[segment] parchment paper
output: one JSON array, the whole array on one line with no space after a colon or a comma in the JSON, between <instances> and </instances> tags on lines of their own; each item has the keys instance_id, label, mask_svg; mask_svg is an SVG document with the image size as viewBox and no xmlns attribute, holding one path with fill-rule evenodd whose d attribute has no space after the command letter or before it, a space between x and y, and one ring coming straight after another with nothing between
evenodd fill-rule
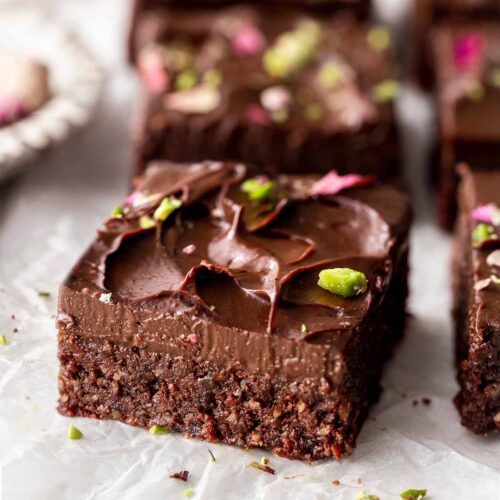
<instances>
[{"instance_id":1,"label":"parchment paper","mask_svg":"<svg viewBox=\"0 0 500 500\"><path fill-rule=\"evenodd\" d=\"M430 499L500 499L500 437L484 439L473 435L461 427L451 400L457 389L454 377L450 309L449 237L435 228L433 209L422 163L429 143L431 118L429 102L413 91L406 89L400 107L405 133L408 179L414 193L417 213L413 237L410 311L412 315L406 337L388 365L383 378L384 393L361 432L355 454L339 463L329 460L311 465L278 458L258 450L248 452L227 446L210 444L173 435L154 437L145 431L114 422L62 418L56 413L57 383L56 334L54 324L58 284L94 235L96 227L125 194L130 170L128 126L136 84L133 74L123 62L125 22L129 3L122 0L74 0L43 4L48 16L73 25L81 32L107 71L107 85L97 116L87 131L27 170L24 176L0 188L0 334L6 335L9 345L0 348L0 500L180 499L185 488L193 488L198 499L353 499L360 490L393 500L406 488L428 488ZM248 463L264 455L270 457L275 476L247 467ZM71 441L65 436L70 421L85 433L81 441ZM191 471L187 484L171 479L168 475L183 470ZM382 5L385 14L400 13L403 1ZM215 454L216 462L210 462L209 449ZM52 295L48 299L38 294L47 291ZM41 2L30 2L36 8L42 7ZM421 398L431 398L427 406Z\"/></svg>"}]
</instances>

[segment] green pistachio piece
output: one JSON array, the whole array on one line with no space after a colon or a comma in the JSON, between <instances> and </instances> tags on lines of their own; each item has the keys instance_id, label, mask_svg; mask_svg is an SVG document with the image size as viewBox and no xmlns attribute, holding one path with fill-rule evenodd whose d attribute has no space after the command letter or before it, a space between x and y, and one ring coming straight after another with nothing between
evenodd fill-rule
<instances>
[{"instance_id":1,"label":"green pistachio piece","mask_svg":"<svg viewBox=\"0 0 500 500\"><path fill-rule=\"evenodd\" d=\"M319 274L319 278L318 285L322 288L334 294L339 295L345 298L353 297L365 292L367 289L367 281L364 273L348 268L333 268L331 269L324 269Z\"/></svg>"},{"instance_id":2,"label":"green pistachio piece","mask_svg":"<svg viewBox=\"0 0 500 500\"><path fill-rule=\"evenodd\" d=\"M72 440L78 440L82 438L83 437L83 433L73 425L68 426L68 430L67 437Z\"/></svg>"},{"instance_id":3,"label":"green pistachio piece","mask_svg":"<svg viewBox=\"0 0 500 500\"><path fill-rule=\"evenodd\" d=\"M387 27L381 26L376 26L369 30L367 38L368 43L373 50L377 52L381 52L385 50L390 46L391 42L391 36L390 32Z\"/></svg>"},{"instance_id":4,"label":"green pistachio piece","mask_svg":"<svg viewBox=\"0 0 500 500\"><path fill-rule=\"evenodd\" d=\"M150 434L159 436L160 435L165 435L170 433L170 431L166 428L163 426L158 424L154 424L154 425L150 427L149 432Z\"/></svg>"},{"instance_id":5,"label":"green pistachio piece","mask_svg":"<svg viewBox=\"0 0 500 500\"><path fill-rule=\"evenodd\" d=\"M361 492L356 495L355 500L380 500L380 498L376 495L369 494L366 492Z\"/></svg>"},{"instance_id":6,"label":"green pistachio piece","mask_svg":"<svg viewBox=\"0 0 500 500\"><path fill-rule=\"evenodd\" d=\"M167 197L162 199L161 203L155 211L153 216L154 220L162 222L166 220L174 211L182 206L182 201L174 197Z\"/></svg>"},{"instance_id":7,"label":"green pistachio piece","mask_svg":"<svg viewBox=\"0 0 500 500\"><path fill-rule=\"evenodd\" d=\"M472 239L474 247L480 247L485 240L496 237L495 233L495 229L493 226L483 223L477 224L472 233Z\"/></svg>"},{"instance_id":8,"label":"green pistachio piece","mask_svg":"<svg viewBox=\"0 0 500 500\"><path fill-rule=\"evenodd\" d=\"M393 79L387 79L382 81L373 88L373 98L375 102L384 103L389 102L395 100L399 96L400 90L400 86L399 82Z\"/></svg>"},{"instance_id":9,"label":"green pistachio piece","mask_svg":"<svg viewBox=\"0 0 500 500\"><path fill-rule=\"evenodd\" d=\"M120 205L112 210L111 215L113 217L119 217L123 216L123 209Z\"/></svg>"},{"instance_id":10,"label":"green pistachio piece","mask_svg":"<svg viewBox=\"0 0 500 500\"><path fill-rule=\"evenodd\" d=\"M176 90L181 91L190 90L196 85L197 81L197 77L196 73L192 70L184 70L177 76L175 84Z\"/></svg>"},{"instance_id":11,"label":"green pistachio piece","mask_svg":"<svg viewBox=\"0 0 500 500\"><path fill-rule=\"evenodd\" d=\"M4 346L7 345L7 339L5 335L0 335L0 345Z\"/></svg>"},{"instance_id":12,"label":"green pistachio piece","mask_svg":"<svg viewBox=\"0 0 500 500\"><path fill-rule=\"evenodd\" d=\"M155 226L156 224L154 220L149 216L148 215L144 215L140 217L139 221L139 225L141 229L149 229Z\"/></svg>"},{"instance_id":13,"label":"green pistachio piece","mask_svg":"<svg viewBox=\"0 0 500 500\"><path fill-rule=\"evenodd\" d=\"M341 65L335 62L326 62L321 68L319 72L318 77L319 82L323 87L327 88L331 88L338 84L341 80L344 75L344 71Z\"/></svg>"},{"instance_id":14,"label":"green pistachio piece","mask_svg":"<svg viewBox=\"0 0 500 500\"><path fill-rule=\"evenodd\" d=\"M318 121L322 119L324 115L324 113L323 109L320 104L315 103L311 103L306 106L304 110L304 114L307 119L311 121Z\"/></svg>"},{"instance_id":15,"label":"green pistachio piece","mask_svg":"<svg viewBox=\"0 0 500 500\"><path fill-rule=\"evenodd\" d=\"M428 490L424 489L408 489L400 494L400 497L405 500L419 500L423 499L426 495Z\"/></svg>"},{"instance_id":16,"label":"green pistachio piece","mask_svg":"<svg viewBox=\"0 0 500 500\"><path fill-rule=\"evenodd\" d=\"M271 181L262 181L258 179L248 179L242 183L241 187L241 191L247 194L249 199L253 201L261 201L269 199L272 195L274 191L274 183Z\"/></svg>"},{"instance_id":17,"label":"green pistachio piece","mask_svg":"<svg viewBox=\"0 0 500 500\"><path fill-rule=\"evenodd\" d=\"M183 491L183 496L187 498L190 498L194 496L195 492L193 488L189 488Z\"/></svg>"}]
</instances>

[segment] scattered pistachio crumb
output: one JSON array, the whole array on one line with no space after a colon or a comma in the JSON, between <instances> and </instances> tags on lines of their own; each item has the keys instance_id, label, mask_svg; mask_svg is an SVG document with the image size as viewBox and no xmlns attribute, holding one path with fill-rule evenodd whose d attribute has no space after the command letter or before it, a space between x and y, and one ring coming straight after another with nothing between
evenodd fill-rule
<instances>
[{"instance_id":1,"label":"scattered pistachio crumb","mask_svg":"<svg viewBox=\"0 0 500 500\"><path fill-rule=\"evenodd\" d=\"M51 293L47 291L39 291L38 294L39 297L44 298L49 298L51 297Z\"/></svg>"},{"instance_id":2,"label":"scattered pistachio crumb","mask_svg":"<svg viewBox=\"0 0 500 500\"><path fill-rule=\"evenodd\" d=\"M78 440L82 438L83 436L83 434L79 429L72 425L69 425L68 430L67 437L72 440Z\"/></svg>"},{"instance_id":3,"label":"scattered pistachio crumb","mask_svg":"<svg viewBox=\"0 0 500 500\"><path fill-rule=\"evenodd\" d=\"M165 435L170 433L170 431L166 428L163 426L158 424L154 424L154 425L150 427L149 432L150 434L155 435Z\"/></svg>"},{"instance_id":4,"label":"scattered pistachio crumb","mask_svg":"<svg viewBox=\"0 0 500 500\"><path fill-rule=\"evenodd\" d=\"M4 345L3 346L7 345L7 339L5 335L0 335L0 345Z\"/></svg>"},{"instance_id":5,"label":"scattered pistachio crumb","mask_svg":"<svg viewBox=\"0 0 500 500\"><path fill-rule=\"evenodd\" d=\"M333 294L339 295L345 298L356 296L363 293L367 290L367 280L365 274L362 272L348 268L333 268L331 269L324 269L319 274L318 286L328 291Z\"/></svg>"},{"instance_id":6,"label":"scattered pistachio crumb","mask_svg":"<svg viewBox=\"0 0 500 500\"><path fill-rule=\"evenodd\" d=\"M190 498L194 496L195 492L196 491L192 488L189 488L183 491L183 496L187 498Z\"/></svg>"},{"instance_id":7,"label":"scattered pistachio crumb","mask_svg":"<svg viewBox=\"0 0 500 500\"><path fill-rule=\"evenodd\" d=\"M111 215L113 217L122 217L124 213L123 208L120 206L118 206L112 210Z\"/></svg>"},{"instance_id":8,"label":"scattered pistachio crumb","mask_svg":"<svg viewBox=\"0 0 500 500\"><path fill-rule=\"evenodd\" d=\"M304 334L308 333L308 330L306 325L304 324L302 324L301 327L301 332Z\"/></svg>"},{"instance_id":9,"label":"scattered pistachio crumb","mask_svg":"<svg viewBox=\"0 0 500 500\"><path fill-rule=\"evenodd\" d=\"M172 196L168 197L162 199L161 203L155 211L153 215L154 220L164 222L174 211L182 206L182 201Z\"/></svg>"},{"instance_id":10,"label":"scattered pistachio crumb","mask_svg":"<svg viewBox=\"0 0 500 500\"><path fill-rule=\"evenodd\" d=\"M423 499L426 495L428 490L424 489L408 489L400 494L400 497L405 500L419 500Z\"/></svg>"},{"instance_id":11,"label":"scattered pistachio crumb","mask_svg":"<svg viewBox=\"0 0 500 500\"><path fill-rule=\"evenodd\" d=\"M361 492L356 495L355 500L380 500L380 498L376 495L369 494L366 492Z\"/></svg>"},{"instance_id":12,"label":"scattered pistachio crumb","mask_svg":"<svg viewBox=\"0 0 500 500\"><path fill-rule=\"evenodd\" d=\"M151 217L147 215L144 215L140 217L139 221L139 225L141 229L149 229L156 226L155 222Z\"/></svg>"},{"instance_id":13,"label":"scattered pistachio crumb","mask_svg":"<svg viewBox=\"0 0 500 500\"><path fill-rule=\"evenodd\" d=\"M210 455L210 461L213 463L217 462L216 461L216 459L212 451L209 449L208 451Z\"/></svg>"}]
</instances>

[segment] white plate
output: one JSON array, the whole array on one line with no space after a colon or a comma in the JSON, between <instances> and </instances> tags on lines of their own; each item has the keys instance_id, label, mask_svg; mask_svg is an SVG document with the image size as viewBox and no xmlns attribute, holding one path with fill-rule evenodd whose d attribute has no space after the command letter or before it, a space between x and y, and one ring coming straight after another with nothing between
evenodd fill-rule
<instances>
[{"instance_id":1,"label":"white plate","mask_svg":"<svg viewBox=\"0 0 500 500\"><path fill-rule=\"evenodd\" d=\"M102 74L95 60L77 38L43 16L33 13L20 12L15 9L1 8L0 48L30 55L45 64L49 70L51 98L39 109L27 117L8 126L0 128L0 180L10 177L24 165L35 159L43 152L64 141L72 131L85 125L88 121L95 103L99 95L102 81Z\"/></svg>"}]
</instances>

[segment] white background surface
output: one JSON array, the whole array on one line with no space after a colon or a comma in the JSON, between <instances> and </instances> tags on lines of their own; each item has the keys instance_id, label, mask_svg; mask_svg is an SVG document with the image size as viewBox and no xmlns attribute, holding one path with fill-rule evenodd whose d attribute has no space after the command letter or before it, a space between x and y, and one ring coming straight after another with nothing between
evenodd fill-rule
<instances>
[{"instance_id":1,"label":"white background surface","mask_svg":"<svg viewBox=\"0 0 500 500\"><path fill-rule=\"evenodd\" d=\"M128 128L136 87L135 78L124 62L124 42L128 2L121 0L61 0L46 7L44 2L33 0L29 3L39 8L43 5L52 18L61 19L79 31L98 57L107 74L107 82L97 114L89 129L27 170L23 176L0 188L0 333L8 337L8 345L0 348L0 500L180 499L185 488L192 487L199 499L352 499L362 489L390 500L409 487L428 488L430 499L500 499L500 436L484 439L471 434L461 427L451 400L457 389L453 371L450 308L449 238L435 227L429 193L426 188L423 159L430 132L429 102L406 90L400 107L407 147L407 176L415 197L417 215L413 237L410 311L413 315L405 338L383 376L384 393L380 402L375 406L360 435L355 454L339 463L329 460L312 465L271 457L275 477L245 466L252 460L259 460L263 451L248 451L186 439L178 435L155 437L144 431L117 423L78 419L70 421L84 432L84 439L70 442L65 435L70 420L56 414L57 384L56 334L54 324L57 288L75 259L92 239L97 226L125 194L130 170ZM401 0L385 3L384 13L397 15L407 3ZM170 474L185 469L190 471L188 484L169 479ZM50 299L39 297L38 291L51 291ZM217 463L209 462L209 447L216 456ZM425 396L433 400L428 407L420 402ZM333 486L332 480L340 480L341 486Z\"/></svg>"}]
</instances>

